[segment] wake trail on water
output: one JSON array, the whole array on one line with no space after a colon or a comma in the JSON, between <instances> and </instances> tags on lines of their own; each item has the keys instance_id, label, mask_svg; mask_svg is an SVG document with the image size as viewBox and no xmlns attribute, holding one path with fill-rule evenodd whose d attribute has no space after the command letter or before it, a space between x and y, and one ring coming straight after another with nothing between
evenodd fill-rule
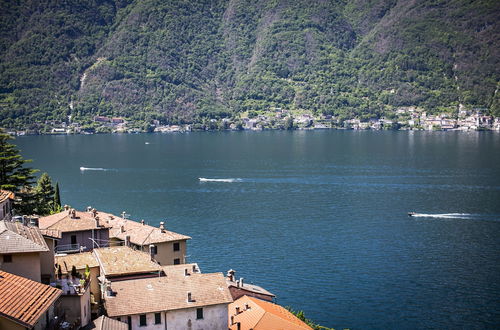
<instances>
[{"instance_id":1,"label":"wake trail on water","mask_svg":"<svg viewBox=\"0 0 500 330\"><path fill-rule=\"evenodd\" d=\"M420 213L416 213L412 215L412 217L423 218L428 218L451 219L460 219L479 220L500 221L500 215L477 214L463 213L452 213L432 214Z\"/></svg>"},{"instance_id":2,"label":"wake trail on water","mask_svg":"<svg viewBox=\"0 0 500 330\"><path fill-rule=\"evenodd\" d=\"M80 171L109 171L113 169L98 168L86 167L85 167L80 167Z\"/></svg>"},{"instance_id":3,"label":"wake trail on water","mask_svg":"<svg viewBox=\"0 0 500 330\"><path fill-rule=\"evenodd\" d=\"M206 178L200 177L199 180L201 182L219 182L230 183L239 182L243 182L243 180L239 178Z\"/></svg>"}]
</instances>

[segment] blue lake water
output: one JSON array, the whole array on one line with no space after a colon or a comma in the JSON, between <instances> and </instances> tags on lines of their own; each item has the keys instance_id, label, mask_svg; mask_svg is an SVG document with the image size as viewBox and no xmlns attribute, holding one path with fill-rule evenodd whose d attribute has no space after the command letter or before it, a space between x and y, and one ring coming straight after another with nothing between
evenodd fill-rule
<instances>
[{"instance_id":1,"label":"blue lake water","mask_svg":"<svg viewBox=\"0 0 500 330\"><path fill-rule=\"evenodd\" d=\"M47 172L60 184L63 202L81 210L90 205L100 210L117 214L126 211L132 219L144 220L153 226L164 220L168 229L191 236L188 246L188 260L199 264L203 272L237 270L236 274L276 294L278 303L305 311L306 316L325 326L356 329L379 328L496 328L500 322L500 134L488 132L422 132L326 131L305 131L225 132L213 133L19 137L16 141L24 156L34 160L31 166ZM407 217L409 210L424 214L417 217ZM224 180L200 182L199 178Z\"/></svg>"}]
</instances>

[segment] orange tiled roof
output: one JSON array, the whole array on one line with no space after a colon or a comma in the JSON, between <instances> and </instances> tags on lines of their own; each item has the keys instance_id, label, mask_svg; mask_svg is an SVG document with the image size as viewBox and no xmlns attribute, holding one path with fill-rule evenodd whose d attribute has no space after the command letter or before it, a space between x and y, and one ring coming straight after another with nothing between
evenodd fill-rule
<instances>
[{"instance_id":1,"label":"orange tiled roof","mask_svg":"<svg viewBox=\"0 0 500 330\"><path fill-rule=\"evenodd\" d=\"M48 309L58 298L61 295L62 291L56 288L33 281L26 278L14 275L0 270L0 316L4 317L25 327L32 328Z\"/></svg>"},{"instance_id":2,"label":"orange tiled roof","mask_svg":"<svg viewBox=\"0 0 500 330\"><path fill-rule=\"evenodd\" d=\"M95 213L99 218L99 226L97 226L96 220L92 212L75 211L75 217L72 218L70 209L48 216L39 218L39 225L40 229L44 229L57 230L64 233L64 232L83 231L87 230L109 228L110 226L102 219L108 214L99 212Z\"/></svg>"},{"instance_id":3,"label":"orange tiled roof","mask_svg":"<svg viewBox=\"0 0 500 330\"><path fill-rule=\"evenodd\" d=\"M172 278L168 276L142 279L112 282L111 288L117 295L110 297L105 297L105 303L108 316L113 317L127 315L148 313L198 307L221 304L229 304L232 300L231 296L222 273L214 273L212 274L192 274L182 278L176 277ZM188 292L191 292L192 302L187 300Z\"/></svg>"},{"instance_id":4,"label":"orange tiled roof","mask_svg":"<svg viewBox=\"0 0 500 330\"><path fill-rule=\"evenodd\" d=\"M78 270L85 269L87 264L90 268L94 267L98 267L99 263L91 252L84 252L80 253L70 254L63 256L55 256L55 263L61 266L61 272L64 274L70 273L73 265Z\"/></svg>"},{"instance_id":5,"label":"orange tiled roof","mask_svg":"<svg viewBox=\"0 0 500 330\"><path fill-rule=\"evenodd\" d=\"M6 254L9 253L17 253L40 252L50 251L40 231L37 227L28 227L18 222L4 221L0 221L0 253Z\"/></svg>"},{"instance_id":6,"label":"orange tiled roof","mask_svg":"<svg viewBox=\"0 0 500 330\"><path fill-rule=\"evenodd\" d=\"M0 203L3 202L8 199L14 199L15 197L14 193L10 191L6 190L0 190Z\"/></svg>"},{"instance_id":7,"label":"orange tiled roof","mask_svg":"<svg viewBox=\"0 0 500 330\"><path fill-rule=\"evenodd\" d=\"M280 330L299 330L312 329L308 325L296 317L286 309L276 304L272 303L248 296L243 296L229 305L228 307L229 327L231 329L237 329L237 323L240 323L242 330L254 329L255 330L265 330L269 329ZM240 313L236 314L236 307L239 307ZM231 324L231 317L233 317L233 324ZM248 309L244 306L248 305Z\"/></svg>"},{"instance_id":8,"label":"orange tiled roof","mask_svg":"<svg viewBox=\"0 0 500 330\"><path fill-rule=\"evenodd\" d=\"M191 237L173 232L165 229L163 230L158 227L154 227L146 224L142 224L134 221L113 216L112 218L106 218L106 222L113 227L110 230L110 238L117 238L124 241L126 236L130 236L131 243L141 246L145 246L151 244L156 244L166 242L177 241L191 239Z\"/></svg>"},{"instance_id":9,"label":"orange tiled roof","mask_svg":"<svg viewBox=\"0 0 500 330\"><path fill-rule=\"evenodd\" d=\"M141 251L138 251L126 246L117 246L113 247L110 247L94 249L93 253L100 265L104 276L110 276L125 275L156 272L161 271L160 265L152 261L149 254Z\"/></svg>"}]
</instances>

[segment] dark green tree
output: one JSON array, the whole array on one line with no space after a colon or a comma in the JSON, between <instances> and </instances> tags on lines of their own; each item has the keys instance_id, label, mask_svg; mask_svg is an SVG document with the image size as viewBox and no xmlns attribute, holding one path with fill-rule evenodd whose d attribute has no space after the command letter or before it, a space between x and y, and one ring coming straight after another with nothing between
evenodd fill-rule
<instances>
[{"instance_id":1,"label":"dark green tree","mask_svg":"<svg viewBox=\"0 0 500 330\"><path fill-rule=\"evenodd\" d=\"M16 195L16 201L14 204L14 209L20 213L29 214L31 213L33 204L33 193L31 188L36 170L26 167L25 164L31 162L30 160L23 159L15 145L8 142L14 138L0 131L0 189L3 189L13 191Z\"/></svg>"},{"instance_id":2,"label":"dark green tree","mask_svg":"<svg viewBox=\"0 0 500 330\"><path fill-rule=\"evenodd\" d=\"M60 211L61 207L61 203L59 187L58 183L56 183L54 197L54 208L56 212Z\"/></svg>"},{"instance_id":3,"label":"dark green tree","mask_svg":"<svg viewBox=\"0 0 500 330\"><path fill-rule=\"evenodd\" d=\"M37 181L37 185L35 189L36 199L37 203L36 204L36 212L40 215L46 215L52 213L54 209L54 201L55 191L50 177L47 173L43 173Z\"/></svg>"}]
</instances>

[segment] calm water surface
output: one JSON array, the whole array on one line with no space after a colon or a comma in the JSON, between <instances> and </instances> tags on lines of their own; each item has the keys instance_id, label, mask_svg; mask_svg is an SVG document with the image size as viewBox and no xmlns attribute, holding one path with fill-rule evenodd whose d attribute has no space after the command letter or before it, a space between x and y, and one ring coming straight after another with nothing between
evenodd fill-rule
<instances>
[{"instance_id":1,"label":"calm water surface","mask_svg":"<svg viewBox=\"0 0 500 330\"><path fill-rule=\"evenodd\" d=\"M188 248L189 262L198 262L203 272L226 271L233 267L246 281L261 285L278 296L278 303L304 310L307 316L324 325L339 328L494 328L500 324L500 133L311 131L271 132L228 132L214 133L22 137L15 140L25 157L34 159L32 166L47 172L60 183L63 202L81 210L89 205L118 215L125 210L133 220L144 219L153 226L164 220L168 229L192 236ZM212 179L236 179L229 182L199 182L200 177ZM429 215L415 218L406 216L410 210ZM99 169L81 171L80 166Z\"/></svg>"}]
</instances>

